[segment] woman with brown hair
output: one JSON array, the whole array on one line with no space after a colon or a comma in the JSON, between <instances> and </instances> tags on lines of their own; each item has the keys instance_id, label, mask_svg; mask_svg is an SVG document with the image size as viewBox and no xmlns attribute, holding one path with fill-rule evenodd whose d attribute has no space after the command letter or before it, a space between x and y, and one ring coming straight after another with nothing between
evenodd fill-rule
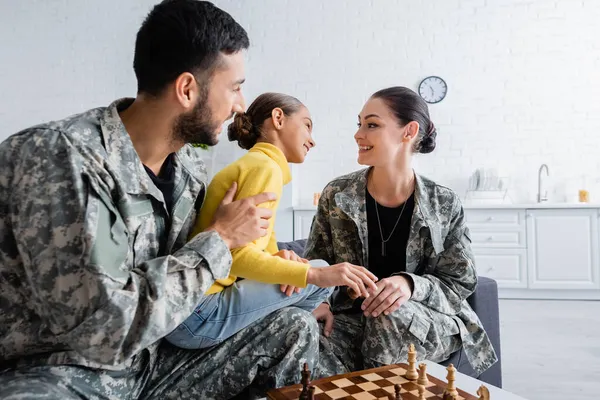
<instances>
[{"instance_id":1,"label":"woman with brown hair","mask_svg":"<svg viewBox=\"0 0 600 400\"><path fill-rule=\"evenodd\" d=\"M358 117L358 129L354 137L358 147L358 162L368 168L335 179L326 186L321 197L306 248L305 257L309 259L322 259L331 264L343 261L366 267L379 278L376 289L366 297L351 288L342 286L336 289L331 300L333 314L328 314L321 356L321 374L328 375L406 361L409 344L414 343L420 359L443 361L462 347L474 369L480 373L498 360L481 322L466 300L476 289L477 275L461 202L453 191L413 172L412 161L415 153L430 153L435 149L437 130L430 118L427 105L415 92L404 87L392 87L375 92L367 101Z\"/></svg>"}]
</instances>

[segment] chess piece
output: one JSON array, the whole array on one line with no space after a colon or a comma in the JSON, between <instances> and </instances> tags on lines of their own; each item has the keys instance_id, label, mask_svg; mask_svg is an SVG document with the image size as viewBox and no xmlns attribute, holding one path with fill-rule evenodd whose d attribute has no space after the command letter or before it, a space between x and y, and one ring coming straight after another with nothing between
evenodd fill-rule
<instances>
[{"instance_id":1,"label":"chess piece","mask_svg":"<svg viewBox=\"0 0 600 400\"><path fill-rule=\"evenodd\" d=\"M447 393L444 392L442 399L443 400L458 400L458 397L451 394Z\"/></svg>"},{"instance_id":2,"label":"chess piece","mask_svg":"<svg viewBox=\"0 0 600 400\"><path fill-rule=\"evenodd\" d=\"M479 397L478 400L490 400L490 395L489 390L486 386L482 385L481 385L477 391L478 392L476 392Z\"/></svg>"},{"instance_id":3,"label":"chess piece","mask_svg":"<svg viewBox=\"0 0 600 400\"><path fill-rule=\"evenodd\" d=\"M419 400L427 400L425 396L425 389L424 385L420 385L420 383L418 386Z\"/></svg>"},{"instance_id":4,"label":"chess piece","mask_svg":"<svg viewBox=\"0 0 600 400\"><path fill-rule=\"evenodd\" d=\"M459 396L455 386L455 374L456 370L452 363L447 368L448 373L447 375L447 379L448 383L445 391L443 392L453 396L455 397Z\"/></svg>"},{"instance_id":5,"label":"chess piece","mask_svg":"<svg viewBox=\"0 0 600 400\"><path fill-rule=\"evenodd\" d=\"M417 382L418 385L421 385L426 386L429 382L427 377L426 368L426 364L422 363L419 366L419 376Z\"/></svg>"},{"instance_id":6,"label":"chess piece","mask_svg":"<svg viewBox=\"0 0 600 400\"><path fill-rule=\"evenodd\" d=\"M415 380L418 378L418 374L416 368L416 353L415 349L414 344L411 343L409 346L408 357L408 369L406 373L405 378L411 380Z\"/></svg>"},{"instance_id":7,"label":"chess piece","mask_svg":"<svg viewBox=\"0 0 600 400\"><path fill-rule=\"evenodd\" d=\"M316 387L311 385L309 388L308 393L308 400L314 400L315 391Z\"/></svg>"},{"instance_id":8,"label":"chess piece","mask_svg":"<svg viewBox=\"0 0 600 400\"><path fill-rule=\"evenodd\" d=\"M393 398L390 394L390 398L393 400L402 400L402 397L400 393L401 391L401 385L399 384L395 384L394 387L395 392L395 396Z\"/></svg>"},{"instance_id":9,"label":"chess piece","mask_svg":"<svg viewBox=\"0 0 600 400\"><path fill-rule=\"evenodd\" d=\"M309 399L309 395L310 377L311 373L309 369L308 368L308 364L304 363L303 371L301 373L302 377L301 382L303 386L302 390L299 397L299 400L307 400Z\"/></svg>"}]
</instances>

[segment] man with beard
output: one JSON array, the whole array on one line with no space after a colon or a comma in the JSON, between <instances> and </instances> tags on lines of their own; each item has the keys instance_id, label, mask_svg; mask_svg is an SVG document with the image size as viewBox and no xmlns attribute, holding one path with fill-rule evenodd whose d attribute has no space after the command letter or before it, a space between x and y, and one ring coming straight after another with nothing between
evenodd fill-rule
<instances>
[{"instance_id":1,"label":"man with beard","mask_svg":"<svg viewBox=\"0 0 600 400\"><path fill-rule=\"evenodd\" d=\"M283 309L255 323L216 347L197 352L174 348L162 339L193 312L200 298L216 279L228 277L231 262L230 251L264 235L272 212L256 206L274 198L268 193L232 203L235 186L225 197L210 228L187 240L203 199L206 183L204 166L190 143L216 144L224 122L245 107L240 88L245 78L242 51L249 46L248 34L228 14L208 3L192 0L165 0L152 9L137 34L134 64L139 89L135 99L119 99L110 105L20 131L0 144L0 399L44 398L59 399L133 398L156 399L175 398L222 399L234 396L252 383L258 394L271 387L297 382L304 361L314 367L318 351L318 331L315 317L299 308Z\"/></svg>"}]
</instances>

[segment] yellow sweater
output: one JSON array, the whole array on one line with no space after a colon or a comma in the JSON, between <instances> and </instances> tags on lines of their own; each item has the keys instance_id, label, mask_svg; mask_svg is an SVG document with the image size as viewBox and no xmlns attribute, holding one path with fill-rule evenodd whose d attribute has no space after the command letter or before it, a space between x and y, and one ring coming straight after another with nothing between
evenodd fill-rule
<instances>
[{"instance_id":1,"label":"yellow sweater","mask_svg":"<svg viewBox=\"0 0 600 400\"><path fill-rule=\"evenodd\" d=\"M249 197L264 192L274 192L278 200L262 204L261 207L269 208L276 212L284 185L291 181L290 168L282 151L273 145L265 143L258 143L243 156L216 174L207 189L206 198L192 234L195 235L209 226L218 207L228 189L234 181L238 184L235 200ZM299 287L307 287L306 278L309 266L302 263L283 259L272 255L278 251L274 228L275 216L270 221L267 235L243 247L232 250L233 263L228 278L216 281L206 294L214 294L233 284L238 277L274 284L287 284Z\"/></svg>"}]
</instances>

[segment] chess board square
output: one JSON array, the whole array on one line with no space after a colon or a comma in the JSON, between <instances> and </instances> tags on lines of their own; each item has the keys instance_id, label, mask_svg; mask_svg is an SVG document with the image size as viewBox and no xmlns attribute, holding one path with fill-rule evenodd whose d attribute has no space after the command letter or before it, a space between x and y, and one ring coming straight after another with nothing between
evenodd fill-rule
<instances>
[{"instance_id":1,"label":"chess board square","mask_svg":"<svg viewBox=\"0 0 600 400\"><path fill-rule=\"evenodd\" d=\"M445 389L444 387L440 387L436 385L429 387L426 389L436 395L442 395Z\"/></svg>"},{"instance_id":2,"label":"chess board square","mask_svg":"<svg viewBox=\"0 0 600 400\"><path fill-rule=\"evenodd\" d=\"M405 378L401 376L393 376L386 379L393 384L404 384L409 381Z\"/></svg>"},{"instance_id":3,"label":"chess board square","mask_svg":"<svg viewBox=\"0 0 600 400\"><path fill-rule=\"evenodd\" d=\"M368 392L376 398L384 398L388 397L388 393L387 391L380 388L375 390L370 391Z\"/></svg>"},{"instance_id":4,"label":"chess board square","mask_svg":"<svg viewBox=\"0 0 600 400\"><path fill-rule=\"evenodd\" d=\"M357 386L353 385L353 386L346 387L343 389L351 395L358 393L364 392L365 391L361 388Z\"/></svg>"},{"instance_id":5,"label":"chess board square","mask_svg":"<svg viewBox=\"0 0 600 400\"><path fill-rule=\"evenodd\" d=\"M395 368L388 371L398 376L404 376L406 372L407 371L403 368Z\"/></svg>"},{"instance_id":6,"label":"chess board square","mask_svg":"<svg viewBox=\"0 0 600 400\"><path fill-rule=\"evenodd\" d=\"M372 382L376 385L380 387L393 386L394 384L386 379L381 379L383 380L374 381Z\"/></svg>"},{"instance_id":7,"label":"chess board square","mask_svg":"<svg viewBox=\"0 0 600 400\"><path fill-rule=\"evenodd\" d=\"M343 378L335 381L330 382L335 385L339 388L342 388L354 385L352 382L347 379Z\"/></svg>"},{"instance_id":8,"label":"chess board square","mask_svg":"<svg viewBox=\"0 0 600 400\"><path fill-rule=\"evenodd\" d=\"M338 389L338 387L332 383L330 382L326 382L318 384L318 387L324 392L329 392L327 391Z\"/></svg>"},{"instance_id":9,"label":"chess board square","mask_svg":"<svg viewBox=\"0 0 600 400\"><path fill-rule=\"evenodd\" d=\"M366 383L358 384L357 386L366 391L374 390L379 389L379 387L371 382L364 382Z\"/></svg>"},{"instance_id":10,"label":"chess board square","mask_svg":"<svg viewBox=\"0 0 600 400\"><path fill-rule=\"evenodd\" d=\"M412 382L408 382L404 384L403 383L403 388L408 391L410 392L411 391L418 390L418 385Z\"/></svg>"},{"instance_id":11,"label":"chess board square","mask_svg":"<svg viewBox=\"0 0 600 400\"><path fill-rule=\"evenodd\" d=\"M397 375L390 371L381 371L377 373L383 378L388 378Z\"/></svg>"},{"instance_id":12,"label":"chess board square","mask_svg":"<svg viewBox=\"0 0 600 400\"><path fill-rule=\"evenodd\" d=\"M349 377L348 380L349 380L354 384L358 384L362 383L367 382L367 380L361 376L356 376L352 377Z\"/></svg>"},{"instance_id":13,"label":"chess board square","mask_svg":"<svg viewBox=\"0 0 600 400\"><path fill-rule=\"evenodd\" d=\"M357 394L356 394L351 397L350 398L350 399L357 400L374 400L378 398L374 396L368 392L362 392Z\"/></svg>"},{"instance_id":14,"label":"chess board square","mask_svg":"<svg viewBox=\"0 0 600 400\"><path fill-rule=\"evenodd\" d=\"M339 399L348 396L348 393L342 389L338 389L340 388L329 391L325 392L327 393L322 393L328 395L330 399Z\"/></svg>"},{"instance_id":15,"label":"chess board square","mask_svg":"<svg viewBox=\"0 0 600 400\"><path fill-rule=\"evenodd\" d=\"M371 381L381 380L382 378L381 376L375 373L371 373L369 374L363 375L363 376L366 380Z\"/></svg>"},{"instance_id":16,"label":"chess board square","mask_svg":"<svg viewBox=\"0 0 600 400\"><path fill-rule=\"evenodd\" d=\"M407 392L402 394L402 399L405 400L419 400L418 397L420 396L412 394L411 392Z\"/></svg>"}]
</instances>

